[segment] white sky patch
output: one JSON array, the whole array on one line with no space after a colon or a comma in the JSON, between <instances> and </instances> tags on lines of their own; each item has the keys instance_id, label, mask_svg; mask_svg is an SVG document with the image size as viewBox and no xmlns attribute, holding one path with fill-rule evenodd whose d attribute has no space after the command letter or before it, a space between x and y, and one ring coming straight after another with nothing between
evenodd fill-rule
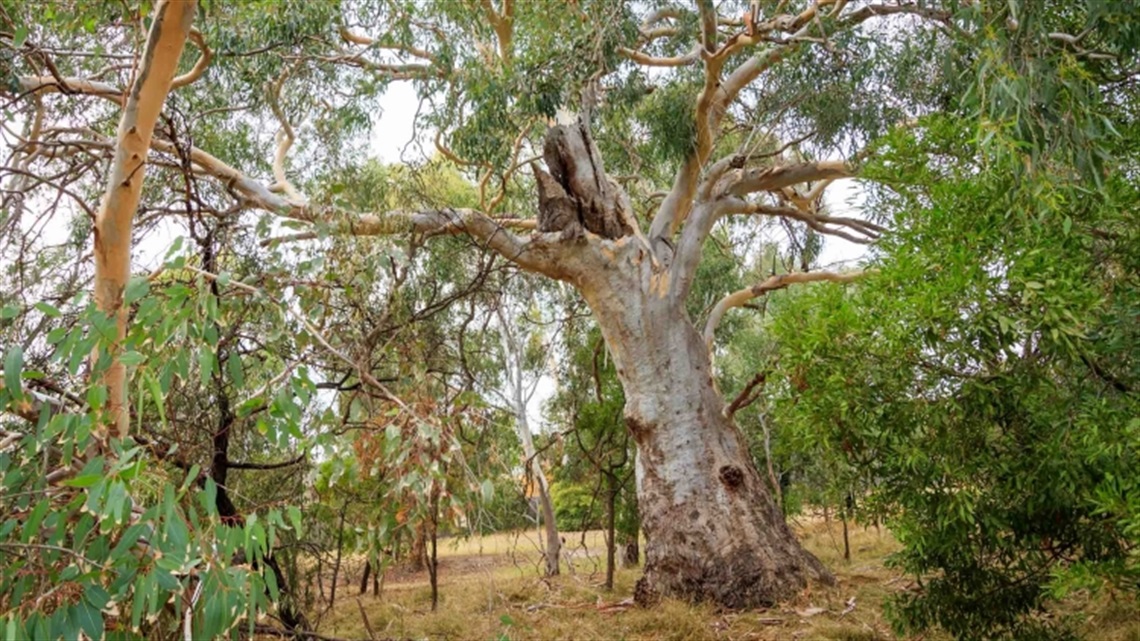
<instances>
[{"instance_id":1,"label":"white sky patch","mask_svg":"<svg viewBox=\"0 0 1140 641\"><path fill-rule=\"evenodd\" d=\"M415 126L415 118L420 105L420 101L412 84L404 81L390 84L379 101L380 117L374 122L370 147L371 155L387 164L395 164L420 161L434 154L433 137L435 132L426 128L417 132Z\"/></svg>"},{"instance_id":2,"label":"white sky patch","mask_svg":"<svg viewBox=\"0 0 1140 641\"><path fill-rule=\"evenodd\" d=\"M856 180L840 180L828 187L824 193L824 203L829 213L834 215L861 218L867 195ZM851 242L836 236L824 235L824 244L817 262L822 269L841 270L845 268L853 268L868 257L869 246Z\"/></svg>"}]
</instances>

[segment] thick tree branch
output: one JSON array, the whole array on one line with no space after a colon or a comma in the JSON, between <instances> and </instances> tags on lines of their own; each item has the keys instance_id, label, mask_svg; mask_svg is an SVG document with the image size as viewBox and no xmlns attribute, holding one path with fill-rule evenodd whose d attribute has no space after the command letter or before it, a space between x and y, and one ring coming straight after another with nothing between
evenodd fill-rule
<instances>
[{"instance_id":1,"label":"thick tree branch","mask_svg":"<svg viewBox=\"0 0 1140 641\"><path fill-rule=\"evenodd\" d=\"M762 282L730 294L721 299L711 311L704 330L704 338L711 354L715 330L725 313L730 309L740 306L757 297L773 291L785 288L792 284L822 281L840 283L849 283L863 277L868 272L858 271L846 273L824 272L807 272L776 275L769 278Z\"/></svg>"},{"instance_id":2,"label":"thick tree branch","mask_svg":"<svg viewBox=\"0 0 1140 641\"><path fill-rule=\"evenodd\" d=\"M111 100L121 105L123 98L123 90L111 84L78 77L57 78L50 76L24 76L19 78L18 83L21 95L32 94L60 93L67 95L77 94L97 96Z\"/></svg>"},{"instance_id":3,"label":"thick tree branch","mask_svg":"<svg viewBox=\"0 0 1140 641\"><path fill-rule=\"evenodd\" d=\"M854 173L845 161L817 161L787 165L736 170L733 174L728 174L729 186L724 190L728 195L739 196L759 192L772 192L803 183L853 177Z\"/></svg>"},{"instance_id":4,"label":"thick tree branch","mask_svg":"<svg viewBox=\"0 0 1140 641\"><path fill-rule=\"evenodd\" d=\"M512 40L513 36L513 24L514 0L503 0L501 12L495 9L491 0L479 0L485 16L495 32L497 41L500 58L505 64L509 64L512 58L513 50Z\"/></svg>"},{"instance_id":5,"label":"thick tree branch","mask_svg":"<svg viewBox=\"0 0 1140 641\"><path fill-rule=\"evenodd\" d=\"M695 0L699 15L701 27L701 37L702 45L705 51L711 54L716 51L717 43L717 14L712 0Z\"/></svg>"}]
</instances>

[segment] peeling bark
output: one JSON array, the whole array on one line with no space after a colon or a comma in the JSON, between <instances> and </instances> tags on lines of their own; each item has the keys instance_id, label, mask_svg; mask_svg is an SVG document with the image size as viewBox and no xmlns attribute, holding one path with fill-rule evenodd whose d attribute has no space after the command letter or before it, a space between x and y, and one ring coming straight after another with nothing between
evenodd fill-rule
<instances>
[{"instance_id":1,"label":"peeling bark","mask_svg":"<svg viewBox=\"0 0 1140 641\"><path fill-rule=\"evenodd\" d=\"M145 162L156 122L171 86L196 10L196 0L161 0L153 12L153 20L134 83L128 93L119 126L107 187L94 225L94 251L95 267L94 298L98 309L117 319L117 333L111 349L113 361L101 378L108 391L107 411L103 423L111 436L126 437L129 430L129 414L126 403L126 372L116 353L126 334L127 310L123 299L130 272L130 258L132 223L139 202L145 170Z\"/></svg>"}]
</instances>

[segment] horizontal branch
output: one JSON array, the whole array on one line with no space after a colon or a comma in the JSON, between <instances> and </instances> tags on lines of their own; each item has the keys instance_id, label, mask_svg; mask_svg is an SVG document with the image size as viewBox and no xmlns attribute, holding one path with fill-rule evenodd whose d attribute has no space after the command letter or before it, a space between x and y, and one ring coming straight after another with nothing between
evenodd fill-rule
<instances>
[{"instance_id":1,"label":"horizontal branch","mask_svg":"<svg viewBox=\"0 0 1140 641\"><path fill-rule=\"evenodd\" d=\"M508 230L535 230L536 220L506 217L492 218L478 211L467 209L432 210L421 212L396 211L377 213L356 214L294 202L200 148L181 149L170 141L152 138L151 149L174 155L188 154L195 171L219 180L244 201L244 205L264 210L289 219L312 224L327 224L330 233L360 236L378 236L417 233L431 236L467 234L502 256L526 269L557 278L567 278L570 274L569 268L561 259L556 234L538 234L525 241ZM267 240L263 244L268 245L319 238L320 234L315 229ZM110 140L92 131L85 131L98 140L91 145L106 146Z\"/></svg>"},{"instance_id":2,"label":"horizontal branch","mask_svg":"<svg viewBox=\"0 0 1140 641\"><path fill-rule=\"evenodd\" d=\"M850 283L869 273L864 271L846 273L824 272L805 272L775 275L750 287L736 291L722 298L711 311L704 330L704 338L711 353L715 330L726 312L730 309L741 306L753 299L772 291L783 289L793 284L812 282Z\"/></svg>"},{"instance_id":3,"label":"horizontal branch","mask_svg":"<svg viewBox=\"0 0 1140 641\"><path fill-rule=\"evenodd\" d=\"M818 161L788 165L736 170L735 181L725 190L730 195L741 196L751 193L776 191L802 183L852 177L854 174L845 161Z\"/></svg>"},{"instance_id":4,"label":"horizontal branch","mask_svg":"<svg viewBox=\"0 0 1140 641\"><path fill-rule=\"evenodd\" d=\"M35 93L42 94L51 93L90 95L109 99L121 105L123 101L124 90L108 83L75 77L64 77L57 79L51 76L24 76L19 78L18 83L21 94L28 94Z\"/></svg>"},{"instance_id":5,"label":"horizontal branch","mask_svg":"<svg viewBox=\"0 0 1140 641\"><path fill-rule=\"evenodd\" d=\"M638 50L622 47L618 47L618 53L629 60L645 66L660 67L679 67L697 63L701 60L701 50L699 44L690 51L684 55L665 57L656 57Z\"/></svg>"},{"instance_id":6,"label":"horizontal branch","mask_svg":"<svg viewBox=\"0 0 1140 641\"><path fill-rule=\"evenodd\" d=\"M272 463L234 462L227 460L227 466L230 469L247 470L260 470L264 471L280 469L298 464L305 460L309 452L304 452L294 458L284 461Z\"/></svg>"},{"instance_id":7,"label":"horizontal branch","mask_svg":"<svg viewBox=\"0 0 1140 641\"><path fill-rule=\"evenodd\" d=\"M467 233L467 229L458 224L442 224L428 223L417 217L436 213L434 212L413 212L394 211L381 214L362 214L354 220L347 220L336 224L330 233L357 236L370 236L397 235L401 233L422 233L430 236L441 235L455 235ZM533 231L537 228L537 220L506 217L487 217L494 223L505 229ZM272 237L262 242L262 246L271 246L285 243L319 239L323 234L314 230ZM455 210L463 213L469 210Z\"/></svg>"},{"instance_id":8,"label":"horizontal branch","mask_svg":"<svg viewBox=\"0 0 1140 641\"><path fill-rule=\"evenodd\" d=\"M346 54L342 55L318 56L285 56L285 59L292 61L317 60L334 64L341 64L355 67L384 74L395 80L408 80L442 75L443 71L429 64L417 63L394 63L378 62L366 59L360 54Z\"/></svg>"},{"instance_id":9,"label":"horizontal branch","mask_svg":"<svg viewBox=\"0 0 1140 641\"><path fill-rule=\"evenodd\" d=\"M416 233L430 236L467 234L507 259L524 268L556 278L570 277L569 267L560 258L562 253L559 242L561 235L557 233L534 234L524 241L506 228L534 230L536 223L533 219L505 218L492 218L479 211L468 209L439 209L414 212L398 210L390 212L343 215L340 220L319 220L330 225L329 233L336 235L367 236L387 236ZM262 243L266 245L318 238L318 232L309 231L287 236L272 238ZM305 216L311 222L318 222L319 218L310 213Z\"/></svg>"},{"instance_id":10,"label":"horizontal branch","mask_svg":"<svg viewBox=\"0 0 1140 641\"><path fill-rule=\"evenodd\" d=\"M409 45L382 43L370 37L352 31L346 27L342 27L339 32L342 38L347 42L354 44L381 49L403 52L416 57L428 60L435 61L435 57L427 51L421 48Z\"/></svg>"},{"instance_id":11,"label":"horizontal branch","mask_svg":"<svg viewBox=\"0 0 1140 641\"><path fill-rule=\"evenodd\" d=\"M777 206L749 203L739 199L730 199L727 206L721 210L725 214L747 214L786 218L801 221L819 233L836 236L857 244L869 244L879 239L882 233L887 232L886 228L871 222L853 218L838 216L833 216L791 206ZM852 229L854 234L827 225L835 225Z\"/></svg>"}]
</instances>

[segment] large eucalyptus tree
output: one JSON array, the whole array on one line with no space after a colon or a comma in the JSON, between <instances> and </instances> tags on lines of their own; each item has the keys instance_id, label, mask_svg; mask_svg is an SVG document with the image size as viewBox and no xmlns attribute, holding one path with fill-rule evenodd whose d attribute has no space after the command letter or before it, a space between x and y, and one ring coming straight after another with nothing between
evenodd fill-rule
<instances>
[{"instance_id":1,"label":"large eucalyptus tree","mask_svg":"<svg viewBox=\"0 0 1140 641\"><path fill-rule=\"evenodd\" d=\"M639 503L649 542L640 599L662 594L715 601L728 607L770 604L829 574L795 539L755 467L714 383L710 346L718 318L755 297L796 282L851 280L853 273L809 272L771 279L725 297L699 332L700 307L689 300L712 230L725 219L778 220L863 244L885 232L879 223L829 213L824 191L833 181L856 177L876 135L943 109L977 116L983 143L1009 143L1009 172L1049 165L1062 153L1084 154L1101 133L1089 108L1101 98L1100 77L1133 73L1120 43L1135 41L1129 10L1113 3L855 0L696 0L693 4L612 0L471 0L203 3L179 81L155 76L154 56L137 57L150 3L137 12L76 2L66 19L43 15L31 3L3 0L6 111L23 114L24 131L4 132L14 152L0 179L74 198L84 185L109 184L107 206L119 213L96 221L129 219L134 203L114 196L128 184L137 192L141 154L170 173L144 192L144 210L155 216L197 210L253 229L258 210L268 255L288 250L316 259L327 236L462 236L535 274L567 282L580 291L601 329L626 394L625 419L636 446ZM419 211L352 211L333 186L358 157L376 97L390 81L412 82L422 101L416 125L429 131L438 155L465 169L480 187L478 207L435 206ZM150 79L174 90L154 138L132 138L131 101L161 99L143 88ZM121 273L96 272L97 300L124 323ZM123 437L125 386L111 349L111 414ZM108 118L126 105L120 138L108 136ZM109 172L79 159L111 151ZM157 2L156 16L186 2ZM382 136L398 135L381 119L374 123ZM360 381L382 387L363 366ZM302 230L280 234L282 222ZM96 247L113 239L99 232ZM360 252L379 251L361 240Z\"/></svg>"}]
</instances>

